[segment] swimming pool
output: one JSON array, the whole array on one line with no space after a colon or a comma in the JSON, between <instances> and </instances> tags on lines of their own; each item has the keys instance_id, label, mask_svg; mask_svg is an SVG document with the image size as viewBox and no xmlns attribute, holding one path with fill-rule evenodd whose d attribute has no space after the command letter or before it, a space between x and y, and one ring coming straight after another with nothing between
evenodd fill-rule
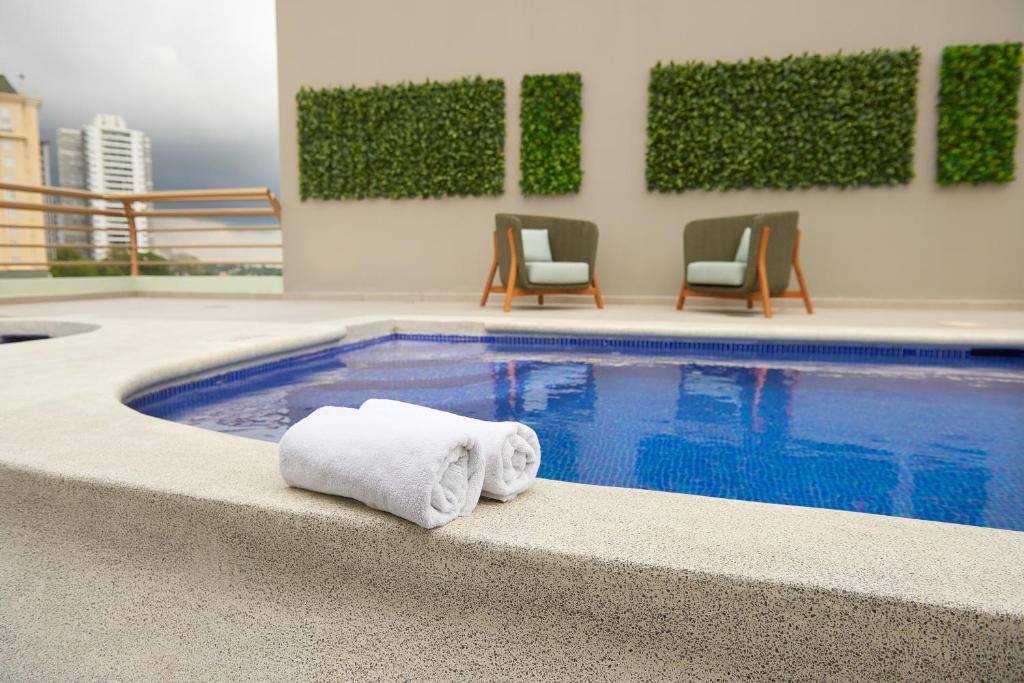
<instances>
[{"instance_id":1,"label":"swimming pool","mask_svg":"<svg viewBox=\"0 0 1024 683\"><path fill-rule=\"evenodd\" d=\"M252 438L275 441L295 422L322 405L357 406L370 396L404 400L483 419L524 421L537 429L543 452L540 476L558 480L864 512L1024 531L1024 359L1019 351L741 341L390 335L166 388L134 399L128 404L149 415Z\"/></svg>"}]
</instances>

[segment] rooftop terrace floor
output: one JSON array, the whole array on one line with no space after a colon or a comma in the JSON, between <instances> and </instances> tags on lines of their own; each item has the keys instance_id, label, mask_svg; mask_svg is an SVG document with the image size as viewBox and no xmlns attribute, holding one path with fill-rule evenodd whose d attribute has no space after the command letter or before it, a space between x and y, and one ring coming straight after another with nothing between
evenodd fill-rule
<instances>
[{"instance_id":1,"label":"rooftop terrace floor","mask_svg":"<svg viewBox=\"0 0 1024 683\"><path fill-rule=\"evenodd\" d=\"M419 681L489 671L498 679L503 658L527 656L544 678L600 677L658 680L686 675L695 679L1010 678L1024 670L1024 533L877 515L545 481L510 505L483 503L473 515L429 533L350 501L289 489L277 474L275 445L150 418L125 407L120 399L138 390L216 368L400 330L479 333L527 329L572 332L1024 345L1024 311L824 308L811 317L798 308L780 307L773 320L731 305L678 312L670 307L518 304L511 314L469 303L129 297L0 305L0 330L31 321L71 321L98 325L93 332L0 347L0 548L0 595L0 621L13 637L0 639L0 656L16 677L45 679L150 677L158 667L187 678L218 670L260 677L324 676L343 667L352 677L375 678L398 670ZM454 605L474 605L454 619L437 620Z\"/></svg>"},{"instance_id":2,"label":"rooftop terrace floor","mask_svg":"<svg viewBox=\"0 0 1024 683\"><path fill-rule=\"evenodd\" d=\"M807 315L799 305L775 305L774 317L766 320L757 308L747 312L740 303L726 302L710 308L706 301L689 302L682 312L670 306L632 305L609 305L602 311L587 303L536 305L526 299L518 299L510 313L504 313L495 296L486 308L470 303L323 300L293 299L128 297L11 304L0 304L0 317L139 320L190 320L291 323L331 322L365 316L433 317L481 320L534 327L564 324L586 326L597 323L610 328L661 330L671 334L752 335L817 337L822 335L848 339L895 337L925 341L1024 339L1024 309L928 308L818 308L814 315Z\"/></svg>"}]
</instances>

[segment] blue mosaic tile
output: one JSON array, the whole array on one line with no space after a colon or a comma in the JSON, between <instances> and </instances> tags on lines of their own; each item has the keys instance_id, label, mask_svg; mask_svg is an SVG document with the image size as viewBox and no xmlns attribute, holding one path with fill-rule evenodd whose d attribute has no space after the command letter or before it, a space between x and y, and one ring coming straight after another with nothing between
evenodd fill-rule
<instances>
[{"instance_id":1,"label":"blue mosaic tile","mask_svg":"<svg viewBox=\"0 0 1024 683\"><path fill-rule=\"evenodd\" d=\"M239 435L274 441L292 424L322 405L357 406L370 396L404 400L483 419L523 421L537 429L543 448L541 475L550 479L836 509L1024 530L1024 355L1016 351L901 345L875 345L736 340L574 337L551 335L450 335L394 334L231 370L147 393L129 404L147 414Z\"/></svg>"}]
</instances>

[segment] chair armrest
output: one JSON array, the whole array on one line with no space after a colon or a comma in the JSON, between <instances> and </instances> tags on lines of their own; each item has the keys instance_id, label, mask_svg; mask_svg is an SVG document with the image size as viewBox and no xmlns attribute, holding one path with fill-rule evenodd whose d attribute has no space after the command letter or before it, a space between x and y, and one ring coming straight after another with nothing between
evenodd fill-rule
<instances>
[{"instance_id":1,"label":"chair armrest","mask_svg":"<svg viewBox=\"0 0 1024 683\"><path fill-rule=\"evenodd\" d=\"M509 273L511 266L511 257L514 249L517 262L517 271L516 286L525 288L529 287L525 274L525 261L523 249L521 232L522 228L520 219L516 216L511 214L499 214L496 223L496 237L499 261L499 272L500 280L504 286L509 286ZM510 230L512 234L512 242L510 245L509 234Z\"/></svg>"}]
</instances>

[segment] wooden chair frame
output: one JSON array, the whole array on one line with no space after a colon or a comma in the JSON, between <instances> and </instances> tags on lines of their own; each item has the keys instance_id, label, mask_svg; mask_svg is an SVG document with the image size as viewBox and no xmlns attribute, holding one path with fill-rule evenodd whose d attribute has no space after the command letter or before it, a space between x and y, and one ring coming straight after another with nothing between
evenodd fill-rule
<instances>
[{"instance_id":1,"label":"wooden chair frame","mask_svg":"<svg viewBox=\"0 0 1024 683\"><path fill-rule=\"evenodd\" d=\"M762 301L765 318L772 318L771 298L802 298L808 314L813 314L813 307L806 282L800 265L799 250L801 233L798 228L796 231L792 263L799 285L799 290L788 290L773 295L769 292L767 274L766 259L767 247L771 230L766 224L762 229L760 244L756 261L758 288L758 292L738 293L711 291L696 291L688 288L685 274L676 305L676 310L681 310L687 297L706 297L746 299L747 309L752 309L754 300Z\"/></svg>"},{"instance_id":2,"label":"wooden chair frame","mask_svg":"<svg viewBox=\"0 0 1024 683\"><path fill-rule=\"evenodd\" d=\"M491 292L501 292L505 293L503 309L506 313L510 311L513 298L519 296L537 296L539 306L543 304L545 294L552 294L593 295L598 309L604 309L603 301L596 273L596 268L592 269L591 276L591 286L584 288L551 288L535 289L521 288L516 285L519 266L513 228L509 228L507 232L511 258L508 279L509 285L494 284L494 279L499 267L498 238L497 230L493 236L493 258L480 302L480 306L485 306Z\"/></svg>"}]
</instances>

